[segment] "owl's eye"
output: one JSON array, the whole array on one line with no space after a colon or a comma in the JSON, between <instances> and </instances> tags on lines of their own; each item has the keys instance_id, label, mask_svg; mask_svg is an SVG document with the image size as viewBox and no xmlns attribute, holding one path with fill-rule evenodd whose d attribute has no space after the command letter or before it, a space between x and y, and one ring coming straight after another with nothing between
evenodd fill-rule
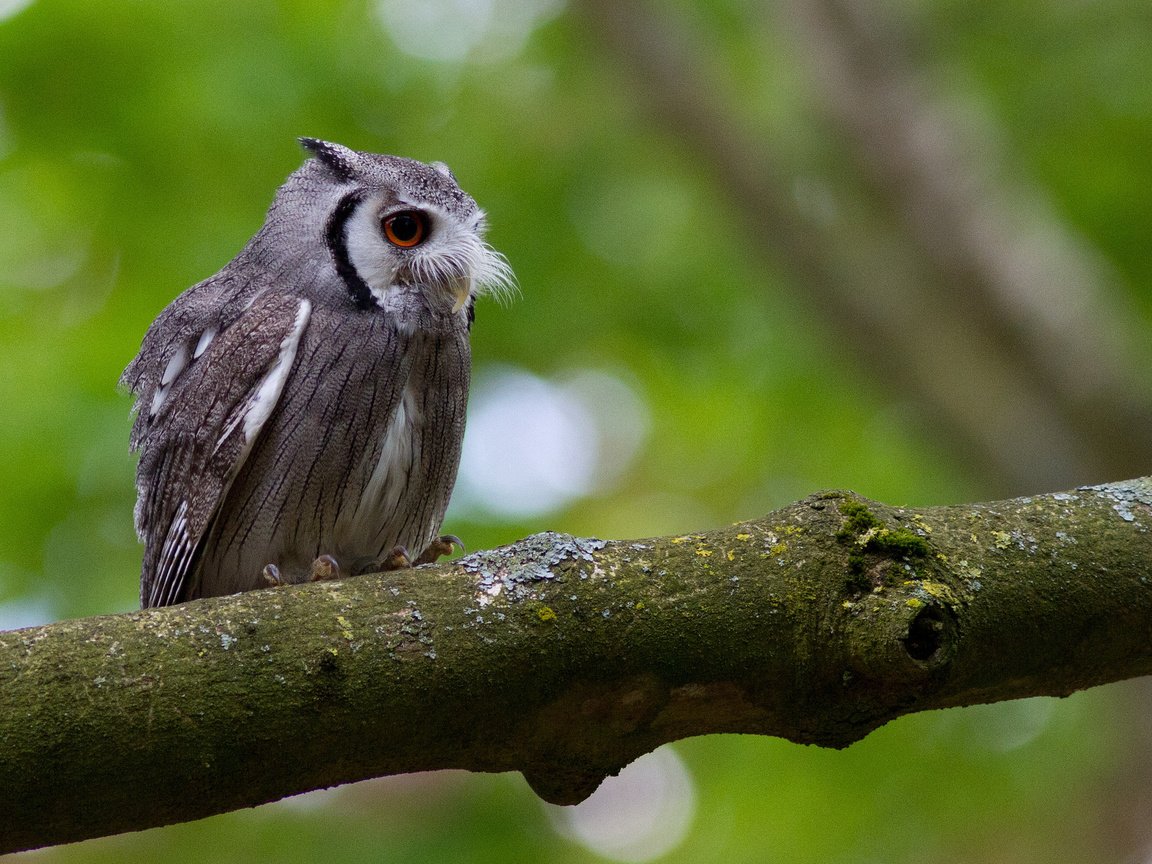
<instances>
[{"instance_id":1,"label":"owl's eye","mask_svg":"<svg viewBox=\"0 0 1152 864\"><path fill-rule=\"evenodd\" d=\"M382 223L385 238L393 245L403 248L411 248L417 246L426 239L428 232L428 217L421 211L412 210L398 212L386 217Z\"/></svg>"}]
</instances>

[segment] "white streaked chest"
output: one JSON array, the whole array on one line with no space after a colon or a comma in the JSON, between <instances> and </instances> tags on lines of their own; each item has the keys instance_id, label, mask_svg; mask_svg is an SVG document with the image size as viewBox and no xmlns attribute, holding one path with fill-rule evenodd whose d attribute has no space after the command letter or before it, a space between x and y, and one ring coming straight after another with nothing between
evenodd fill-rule
<instances>
[{"instance_id":1,"label":"white streaked chest","mask_svg":"<svg viewBox=\"0 0 1152 864\"><path fill-rule=\"evenodd\" d=\"M383 432L378 455L366 485L349 518L340 520L347 536L355 538L374 537L401 515L402 503L413 490L409 485L419 483L423 418L420 396L415 390L411 382L404 389L393 416Z\"/></svg>"}]
</instances>

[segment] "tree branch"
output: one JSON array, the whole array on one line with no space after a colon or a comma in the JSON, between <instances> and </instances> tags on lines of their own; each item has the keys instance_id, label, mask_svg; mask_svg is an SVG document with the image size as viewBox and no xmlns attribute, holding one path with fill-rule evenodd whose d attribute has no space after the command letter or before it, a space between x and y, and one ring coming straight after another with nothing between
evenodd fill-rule
<instances>
[{"instance_id":1,"label":"tree branch","mask_svg":"<svg viewBox=\"0 0 1152 864\"><path fill-rule=\"evenodd\" d=\"M667 741L716 732L757 733L834 747L845 747L895 717L928 709L1071 691L1152 672L1152 479L995 503L919 509L893 508L839 492L819 494L758 519L713 532L646 540L605 542L549 533L435 567L209 599L165 609L77 620L0 634L0 851L5 852L204 817L316 788L387 774L445 768L523 772L535 791L550 802L576 803L631 760Z\"/></svg>"}]
</instances>

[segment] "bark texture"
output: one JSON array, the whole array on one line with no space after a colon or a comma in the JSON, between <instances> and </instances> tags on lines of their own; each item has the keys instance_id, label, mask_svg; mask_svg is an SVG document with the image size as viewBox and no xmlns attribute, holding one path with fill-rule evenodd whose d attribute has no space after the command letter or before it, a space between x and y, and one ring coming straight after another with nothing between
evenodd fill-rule
<instances>
[{"instance_id":1,"label":"bark texture","mask_svg":"<svg viewBox=\"0 0 1152 864\"><path fill-rule=\"evenodd\" d=\"M718 731L765 734L832 747L845 747L896 716L928 709L1071 691L1152 672L1152 480L1144 479L1004 502L920 509L890 507L840 492L822 493L758 519L712 532L634 541L601 541L548 533L436 567L196 601L173 607L0 633L0 851L6 852L194 819L316 788L387 774L445 768L522 772L535 791L550 802L577 803L626 763L668 741Z\"/></svg>"}]
</instances>

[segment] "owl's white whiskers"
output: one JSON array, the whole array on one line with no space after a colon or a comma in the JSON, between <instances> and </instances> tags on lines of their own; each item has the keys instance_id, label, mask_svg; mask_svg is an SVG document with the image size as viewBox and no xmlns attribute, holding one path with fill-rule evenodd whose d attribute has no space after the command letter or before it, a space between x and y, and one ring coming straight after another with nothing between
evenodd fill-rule
<instances>
[{"instance_id":1,"label":"owl's white whiskers","mask_svg":"<svg viewBox=\"0 0 1152 864\"><path fill-rule=\"evenodd\" d=\"M502 301L515 294L518 290L513 272L505 257L479 238L469 236L453 244L447 249L438 249L415 259L410 266L411 277L415 283L432 286L444 286L455 292L458 285L465 282L474 296L490 294Z\"/></svg>"},{"instance_id":2,"label":"owl's white whiskers","mask_svg":"<svg viewBox=\"0 0 1152 864\"><path fill-rule=\"evenodd\" d=\"M474 277L480 293L490 294L500 302L508 302L519 293L519 287L512 269L505 256L486 243L482 243L483 253L474 268Z\"/></svg>"}]
</instances>

